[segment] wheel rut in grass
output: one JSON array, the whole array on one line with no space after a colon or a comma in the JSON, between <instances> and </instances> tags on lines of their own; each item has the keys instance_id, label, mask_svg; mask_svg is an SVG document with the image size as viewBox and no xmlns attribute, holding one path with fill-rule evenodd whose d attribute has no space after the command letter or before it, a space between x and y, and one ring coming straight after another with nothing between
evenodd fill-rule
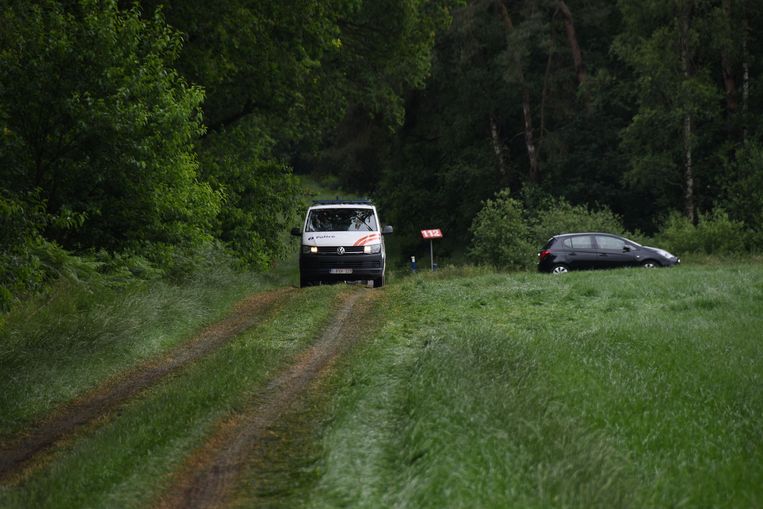
<instances>
[{"instance_id":1,"label":"wheel rut in grass","mask_svg":"<svg viewBox=\"0 0 763 509\"><path fill-rule=\"evenodd\" d=\"M271 432L293 409L337 358L359 338L365 329L364 319L378 292L358 289L343 295L339 309L332 321L313 345L299 355L292 364L275 376L254 399L247 410L221 423L208 441L190 456L171 481L171 487L156 501L156 507L163 509L223 507L229 503L237 480L246 470L249 465L261 463L265 459L268 441L272 441Z\"/></svg>"},{"instance_id":2,"label":"wheel rut in grass","mask_svg":"<svg viewBox=\"0 0 763 509\"><path fill-rule=\"evenodd\" d=\"M293 289L280 289L253 295L238 303L226 318L205 328L193 338L159 357L148 361L108 381L79 398L66 404L24 432L16 439L0 444L0 481L21 477L34 461L57 443L67 438L84 426L94 422L122 403L159 382L167 376L209 354L256 324L280 303L286 300Z\"/></svg>"}]
</instances>

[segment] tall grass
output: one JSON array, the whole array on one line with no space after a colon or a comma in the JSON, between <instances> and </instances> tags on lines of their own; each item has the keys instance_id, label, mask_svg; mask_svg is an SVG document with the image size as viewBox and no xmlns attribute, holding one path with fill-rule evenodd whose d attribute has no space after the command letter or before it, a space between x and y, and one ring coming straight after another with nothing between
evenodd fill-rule
<instances>
[{"instance_id":1,"label":"tall grass","mask_svg":"<svg viewBox=\"0 0 763 509\"><path fill-rule=\"evenodd\" d=\"M275 372L317 337L335 311L336 297L341 288L324 286L300 292L280 306L272 318L243 333L220 349L181 370L138 397L127 402L115 413L106 417L99 427L62 446L47 465L19 486L0 486L0 508L15 508L148 507L173 481L173 473L182 467L188 456L206 440L220 422L246 408Z\"/></svg>"},{"instance_id":2,"label":"tall grass","mask_svg":"<svg viewBox=\"0 0 763 509\"><path fill-rule=\"evenodd\" d=\"M270 275L237 271L228 258L217 255L196 266L176 283L163 280L142 281L134 279L116 285L107 278L82 280L72 277L62 277L44 294L18 305L5 316L0 328L0 437L17 432L58 405L73 398L108 378L144 360L157 355L192 336L194 332L225 314L237 300L247 294L296 280L289 267Z\"/></svg>"},{"instance_id":3,"label":"tall grass","mask_svg":"<svg viewBox=\"0 0 763 509\"><path fill-rule=\"evenodd\" d=\"M572 274L559 278L536 274L417 277L388 288L390 307L385 328L346 364L344 374L337 378L332 424L325 432L320 482L302 497L310 507L758 507L763 505L763 348L763 266L732 266L651 271L629 270Z\"/></svg>"}]
</instances>

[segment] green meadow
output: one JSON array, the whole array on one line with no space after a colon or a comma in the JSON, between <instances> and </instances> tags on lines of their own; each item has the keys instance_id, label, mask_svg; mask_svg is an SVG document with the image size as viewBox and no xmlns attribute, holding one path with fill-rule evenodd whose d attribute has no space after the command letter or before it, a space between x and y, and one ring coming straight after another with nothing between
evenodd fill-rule
<instances>
[{"instance_id":1,"label":"green meadow","mask_svg":"<svg viewBox=\"0 0 763 509\"><path fill-rule=\"evenodd\" d=\"M135 397L58 446L20 482L0 486L0 507L143 507L169 488L173 475L224 419L246 410L257 393L332 323L338 297L347 291L380 292L372 316L359 326L359 341L313 383L274 431L272 465L244 465L232 502L235 507L506 507L533 508L690 507L751 508L763 506L763 264L698 263L665 270L630 269L550 275L526 272L498 273L487 269L464 268L392 277L382 290L317 287L297 291L251 329ZM4 381L7 393L19 394L18 402L5 401L5 431L18 429L49 402L65 397L64 388L77 394L107 373L136 361L113 342L101 340L78 354L104 362L84 362L75 376L49 375L30 380L34 364L19 353L15 365L25 368ZM144 319L139 328L130 320L108 321L111 338L121 338L148 327L155 316L138 313ZM75 364L70 355L45 354L40 362L58 374ZM155 334L137 335L129 351L160 352ZM158 311L171 344L180 344L183 331ZM220 314L231 297L193 319L201 324ZM149 309L141 299L159 297L137 292L129 309ZM93 313L78 314L85 323L101 323ZM70 316L68 330L76 331L77 318ZM39 344L18 340L16 344L39 349ZM6 325L22 326L12 316ZM170 315L183 311L172 303Z\"/></svg>"},{"instance_id":2,"label":"green meadow","mask_svg":"<svg viewBox=\"0 0 763 509\"><path fill-rule=\"evenodd\" d=\"M329 411L333 418L323 433L323 449L312 489L302 497L307 507L683 507L761 507L763 497L763 266L741 264L654 270L626 270L574 273L559 277L527 273L509 274L463 270L410 277L387 289L388 308L380 318L385 326L348 360L344 371L335 380L336 396Z\"/></svg>"}]
</instances>

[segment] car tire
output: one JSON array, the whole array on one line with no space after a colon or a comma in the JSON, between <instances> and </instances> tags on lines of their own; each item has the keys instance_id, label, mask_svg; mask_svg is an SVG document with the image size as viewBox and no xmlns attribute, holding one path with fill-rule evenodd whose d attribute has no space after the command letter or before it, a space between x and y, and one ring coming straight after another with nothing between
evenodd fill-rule
<instances>
[{"instance_id":1,"label":"car tire","mask_svg":"<svg viewBox=\"0 0 763 509\"><path fill-rule=\"evenodd\" d=\"M373 279L373 287L375 288L379 288L384 286L385 282L385 278L383 275L382 277Z\"/></svg>"},{"instance_id":2,"label":"car tire","mask_svg":"<svg viewBox=\"0 0 763 509\"><path fill-rule=\"evenodd\" d=\"M659 263L653 260L644 260L641 264L642 269L643 268L647 268L648 269L661 267Z\"/></svg>"},{"instance_id":3,"label":"car tire","mask_svg":"<svg viewBox=\"0 0 763 509\"><path fill-rule=\"evenodd\" d=\"M315 285L313 284L315 283L311 280L303 278L300 278L300 288L304 288L307 287Z\"/></svg>"},{"instance_id":4,"label":"car tire","mask_svg":"<svg viewBox=\"0 0 763 509\"><path fill-rule=\"evenodd\" d=\"M555 264L552 266L551 273L554 274L563 274L569 272L569 267L565 264Z\"/></svg>"}]
</instances>

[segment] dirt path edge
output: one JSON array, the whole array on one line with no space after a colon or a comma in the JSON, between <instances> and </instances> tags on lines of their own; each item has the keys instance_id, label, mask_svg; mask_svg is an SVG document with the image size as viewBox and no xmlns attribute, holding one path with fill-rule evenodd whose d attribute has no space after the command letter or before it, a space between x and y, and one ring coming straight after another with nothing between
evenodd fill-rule
<instances>
[{"instance_id":1,"label":"dirt path edge","mask_svg":"<svg viewBox=\"0 0 763 509\"><path fill-rule=\"evenodd\" d=\"M252 403L249 409L221 423L208 441L189 457L170 482L170 488L157 499L154 507L163 509L184 508L194 509L226 506L236 481L257 452L257 443L267 438L268 428L283 416L325 369L334 363L338 356L360 337L362 324L358 323L354 308L358 307L369 308L379 291L355 290L342 296L342 301L332 323L324 330L318 340L298 357L295 362L276 375Z\"/></svg>"},{"instance_id":2,"label":"dirt path edge","mask_svg":"<svg viewBox=\"0 0 763 509\"><path fill-rule=\"evenodd\" d=\"M205 328L193 338L156 359L151 359L104 383L77 399L64 405L28 429L20 436L0 445L0 482L11 482L25 473L36 458L84 426L93 422L122 403L159 382L170 374L209 354L259 322L265 315L295 291L289 287L252 295L238 303L226 318Z\"/></svg>"}]
</instances>

